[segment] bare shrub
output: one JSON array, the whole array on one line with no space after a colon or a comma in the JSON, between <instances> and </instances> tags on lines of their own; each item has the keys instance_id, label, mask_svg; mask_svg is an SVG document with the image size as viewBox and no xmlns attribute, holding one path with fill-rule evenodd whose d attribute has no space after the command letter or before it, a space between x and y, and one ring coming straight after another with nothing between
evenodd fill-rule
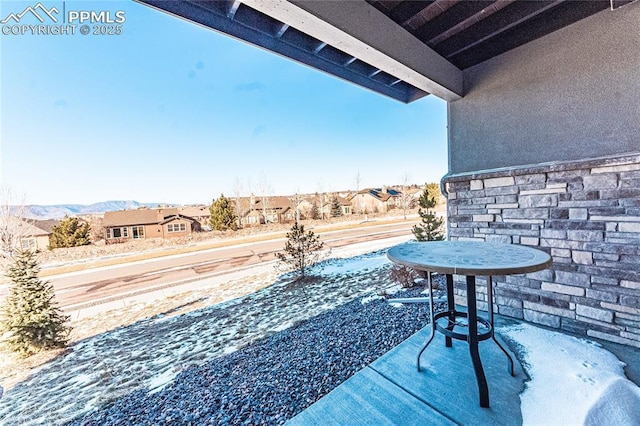
<instances>
[{"instance_id":1,"label":"bare shrub","mask_svg":"<svg viewBox=\"0 0 640 426\"><path fill-rule=\"evenodd\" d=\"M415 286L415 280L421 277L421 276L415 269L405 266L397 264L394 264L390 271L390 276L391 280L400 284L404 288L409 288Z\"/></svg>"}]
</instances>

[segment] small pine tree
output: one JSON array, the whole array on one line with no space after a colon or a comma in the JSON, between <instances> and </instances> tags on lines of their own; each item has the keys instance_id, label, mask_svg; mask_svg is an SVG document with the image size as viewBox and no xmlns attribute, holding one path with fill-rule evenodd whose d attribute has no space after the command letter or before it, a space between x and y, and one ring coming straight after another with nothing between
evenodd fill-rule
<instances>
[{"instance_id":1,"label":"small pine tree","mask_svg":"<svg viewBox=\"0 0 640 426\"><path fill-rule=\"evenodd\" d=\"M319 236L315 235L312 231L305 232L304 225L295 223L286 236L287 240L284 248L284 252L276 253L276 257L287 270L293 270L298 276L298 278L304 279L307 275L307 269L322 260L322 255L321 251L325 244L319 240Z\"/></svg>"},{"instance_id":2,"label":"small pine tree","mask_svg":"<svg viewBox=\"0 0 640 426\"><path fill-rule=\"evenodd\" d=\"M343 215L342 207L336 195L332 198L331 209L331 216L334 217L339 217Z\"/></svg>"},{"instance_id":3,"label":"small pine tree","mask_svg":"<svg viewBox=\"0 0 640 426\"><path fill-rule=\"evenodd\" d=\"M230 230L234 231L238 229L237 218L230 200L226 198L222 193L218 199L214 201L210 207L210 225L213 230L221 231Z\"/></svg>"},{"instance_id":4,"label":"small pine tree","mask_svg":"<svg viewBox=\"0 0 640 426\"><path fill-rule=\"evenodd\" d=\"M316 202L315 201L312 205L310 215L313 220L317 220L321 219L321 213L319 208Z\"/></svg>"},{"instance_id":5,"label":"small pine tree","mask_svg":"<svg viewBox=\"0 0 640 426\"><path fill-rule=\"evenodd\" d=\"M76 247L91 244L90 232L91 230L89 223L80 223L77 217L65 217L58 225L53 227L49 242L49 248Z\"/></svg>"},{"instance_id":6,"label":"small pine tree","mask_svg":"<svg viewBox=\"0 0 640 426\"><path fill-rule=\"evenodd\" d=\"M38 276L40 269L34 253L30 251L20 251L13 259L12 263L8 267L6 273L12 284L0 317L0 335L6 335L2 343L10 350L24 356L29 356L43 349L66 346L70 328L67 324L69 317L63 314L61 310L55 306L53 286L49 282L40 280Z\"/></svg>"},{"instance_id":7,"label":"small pine tree","mask_svg":"<svg viewBox=\"0 0 640 426\"><path fill-rule=\"evenodd\" d=\"M421 218L421 223L413 226L412 232L418 241L439 241L444 239L444 235L442 231L443 219L437 217L435 213L432 209L436 206L436 199L430 196L428 188L425 188L422 193L419 199L419 208L418 213Z\"/></svg>"}]
</instances>

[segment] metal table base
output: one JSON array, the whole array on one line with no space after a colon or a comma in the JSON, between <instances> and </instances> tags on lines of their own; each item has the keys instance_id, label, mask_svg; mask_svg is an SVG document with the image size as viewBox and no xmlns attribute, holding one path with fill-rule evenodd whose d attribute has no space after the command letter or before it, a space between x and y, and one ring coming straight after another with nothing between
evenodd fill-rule
<instances>
[{"instance_id":1,"label":"metal table base","mask_svg":"<svg viewBox=\"0 0 640 426\"><path fill-rule=\"evenodd\" d=\"M431 334L419 352L417 358L417 369L421 372L420 358L435 336L436 331L442 333L445 337L445 347L452 347L453 339L467 341L478 385L480 406L486 408L490 407L488 386L478 349L478 343L485 340L492 339L507 357L508 361L508 370L511 376L515 376L513 359L510 355L495 337L494 332L493 292L491 275L487 277L488 320L477 315L476 283L476 277L472 275L466 275L467 305L467 313L455 309L453 276L446 273L447 303L447 310L436 314L434 312L433 290L431 280L431 274L428 274L428 281L429 295L428 302L430 308ZM389 303L423 303L428 301L424 298L414 298L410 299L390 299ZM467 333L458 332L456 328L466 327ZM466 324L458 322L457 318L466 318ZM479 323L483 329L481 332L478 327Z\"/></svg>"}]
</instances>

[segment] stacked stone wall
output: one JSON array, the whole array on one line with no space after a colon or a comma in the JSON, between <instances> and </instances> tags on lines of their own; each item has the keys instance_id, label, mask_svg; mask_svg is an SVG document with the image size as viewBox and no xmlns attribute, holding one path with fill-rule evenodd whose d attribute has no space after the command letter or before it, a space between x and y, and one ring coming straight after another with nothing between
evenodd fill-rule
<instances>
[{"instance_id":1,"label":"stacked stone wall","mask_svg":"<svg viewBox=\"0 0 640 426\"><path fill-rule=\"evenodd\" d=\"M499 313L552 327L640 348L640 154L623 157L594 159L580 162L547 164L524 168L492 171L447 177L449 238L453 240L480 240L492 242L521 244L542 249L553 257L552 269L529 274L493 278L495 287L495 309ZM478 301L485 300L481 309L486 309L486 280L479 280ZM458 282L456 289L458 301L465 304L464 286Z\"/></svg>"}]
</instances>

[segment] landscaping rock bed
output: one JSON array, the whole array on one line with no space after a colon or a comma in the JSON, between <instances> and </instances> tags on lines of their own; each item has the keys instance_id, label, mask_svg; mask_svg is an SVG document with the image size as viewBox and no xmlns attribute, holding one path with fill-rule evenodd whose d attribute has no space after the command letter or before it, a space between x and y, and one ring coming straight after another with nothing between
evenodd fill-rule
<instances>
[{"instance_id":1,"label":"landscaping rock bed","mask_svg":"<svg viewBox=\"0 0 640 426\"><path fill-rule=\"evenodd\" d=\"M364 367L406 339L429 322L428 304L415 304L391 307L384 299L379 298L365 303L362 299L357 299L258 341L237 351L183 371L167 386L155 393L145 389L136 391L119 399L114 403L73 421L72 425L209 424L282 424L306 408ZM393 295L399 297L418 297L423 288L415 288Z\"/></svg>"}]
</instances>

